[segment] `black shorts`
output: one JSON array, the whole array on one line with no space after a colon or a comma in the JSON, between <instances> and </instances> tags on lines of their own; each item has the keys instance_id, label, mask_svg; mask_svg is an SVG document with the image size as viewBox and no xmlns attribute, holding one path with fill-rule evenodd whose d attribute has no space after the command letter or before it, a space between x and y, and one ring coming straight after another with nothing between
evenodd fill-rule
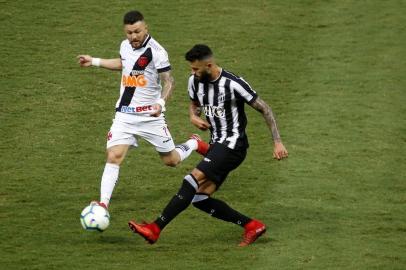
<instances>
[{"instance_id":1,"label":"black shorts","mask_svg":"<svg viewBox=\"0 0 406 270\"><path fill-rule=\"evenodd\" d=\"M206 156L196 167L198 169L204 173L208 179L216 183L218 189L222 183L223 183L229 173L236 168L243 162L245 158L247 153L246 149L233 150L222 144L218 143L214 143L210 148Z\"/></svg>"}]
</instances>

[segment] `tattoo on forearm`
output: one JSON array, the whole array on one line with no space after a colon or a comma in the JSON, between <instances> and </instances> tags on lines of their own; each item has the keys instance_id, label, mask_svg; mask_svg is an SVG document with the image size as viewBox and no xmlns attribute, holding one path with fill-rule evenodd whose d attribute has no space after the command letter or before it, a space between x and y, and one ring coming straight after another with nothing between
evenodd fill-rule
<instances>
[{"instance_id":1,"label":"tattoo on forearm","mask_svg":"<svg viewBox=\"0 0 406 270\"><path fill-rule=\"evenodd\" d=\"M161 78L163 85L162 93L161 97L166 100L171 96L175 87L174 83L174 79L169 72L164 72L166 73L162 73Z\"/></svg>"},{"instance_id":2,"label":"tattoo on forearm","mask_svg":"<svg viewBox=\"0 0 406 270\"><path fill-rule=\"evenodd\" d=\"M202 111L201 108L202 107L195 107L194 113L196 116L200 116Z\"/></svg>"},{"instance_id":3,"label":"tattoo on forearm","mask_svg":"<svg viewBox=\"0 0 406 270\"><path fill-rule=\"evenodd\" d=\"M202 111L200 106L197 104L193 102L192 102L189 107L189 113L190 117L191 117L195 116L200 117Z\"/></svg>"},{"instance_id":4,"label":"tattoo on forearm","mask_svg":"<svg viewBox=\"0 0 406 270\"><path fill-rule=\"evenodd\" d=\"M274 142L280 142L281 140L279 132L277 126L276 120L271 108L268 104L258 97L252 104L252 107L256 109L257 111L261 112L265 120L267 125L271 132L273 137Z\"/></svg>"}]
</instances>

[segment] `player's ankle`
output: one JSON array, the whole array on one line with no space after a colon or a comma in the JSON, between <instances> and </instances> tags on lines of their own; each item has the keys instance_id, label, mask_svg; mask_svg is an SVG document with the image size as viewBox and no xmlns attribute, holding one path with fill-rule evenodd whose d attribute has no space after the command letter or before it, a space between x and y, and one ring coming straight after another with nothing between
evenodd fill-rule
<instances>
[{"instance_id":1,"label":"player's ankle","mask_svg":"<svg viewBox=\"0 0 406 270\"><path fill-rule=\"evenodd\" d=\"M152 232L156 235L159 235L162 229L159 227L157 223L153 222L147 225Z\"/></svg>"}]
</instances>

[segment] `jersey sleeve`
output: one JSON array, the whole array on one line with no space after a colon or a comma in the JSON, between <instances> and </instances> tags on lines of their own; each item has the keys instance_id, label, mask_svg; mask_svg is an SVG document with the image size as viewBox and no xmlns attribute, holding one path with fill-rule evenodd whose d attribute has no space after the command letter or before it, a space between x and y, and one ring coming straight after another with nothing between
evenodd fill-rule
<instances>
[{"instance_id":1,"label":"jersey sleeve","mask_svg":"<svg viewBox=\"0 0 406 270\"><path fill-rule=\"evenodd\" d=\"M255 90L253 90L251 86L241 77L240 76L236 82L235 91L237 92L246 103L250 104L255 101L258 96Z\"/></svg>"},{"instance_id":2,"label":"jersey sleeve","mask_svg":"<svg viewBox=\"0 0 406 270\"><path fill-rule=\"evenodd\" d=\"M188 83L188 90L189 96L192 101L196 101L199 102L197 95L197 89L195 89L196 87L194 77L192 74L189 78Z\"/></svg>"},{"instance_id":3,"label":"jersey sleeve","mask_svg":"<svg viewBox=\"0 0 406 270\"><path fill-rule=\"evenodd\" d=\"M153 58L154 64L159 74L160 73L165 72L171 70L171 66L169 60L168 54L165 50L161 49L163 50L156 50Z\"/></svg>"},{"instance_id":4,"label":"jersey sleeve","mask_svg":"<svg viewBox=\"0 0 406 270\"><path fill-rule=\"evenodd\" d=\"M124 56L125 52L125 46L126 40L123 40L120 45L119 52L120 59L122 60Z\"/></svg>"}]
</instances>

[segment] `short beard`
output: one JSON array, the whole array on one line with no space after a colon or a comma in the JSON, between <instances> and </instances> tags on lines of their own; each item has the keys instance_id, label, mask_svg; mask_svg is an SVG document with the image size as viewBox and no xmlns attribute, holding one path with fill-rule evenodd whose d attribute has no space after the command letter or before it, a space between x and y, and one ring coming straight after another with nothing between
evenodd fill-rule
<instances>
[{"instance_id":1,"label":"short beard","mask_svg":"<svg viewBox=\"0 0 406 270\"><path fill-rule=\"evenodd\" d=\"M208 73L203 73L202 72L201 77L198 78L199 81L203 83L211 82L210 81L210 74Z\"/></svg>"}]
</instances>

